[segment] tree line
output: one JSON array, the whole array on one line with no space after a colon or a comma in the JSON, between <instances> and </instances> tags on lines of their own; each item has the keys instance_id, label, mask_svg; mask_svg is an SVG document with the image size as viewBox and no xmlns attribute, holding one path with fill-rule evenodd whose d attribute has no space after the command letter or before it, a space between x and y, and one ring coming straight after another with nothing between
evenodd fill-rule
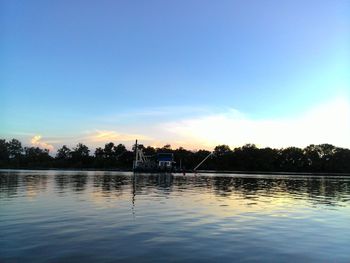
<instances>
[{"instance_id":1,"label":"tree line","mask_svg":"<svg viewBox=\"0 0 350 263\"><path fill-rule=\"evenodd\" d=\"M214 154L199 168L205 170L251 171L274 172L329 172L350 173L350 150L345 148L341 148L328 144L314 145L310 145L304 148L291 147L279 149L268 148L259 148L252 144L248 144L232 149L226 145L220 145L215 147ZM48 149L42 149L38 147L23 147L21 142L16 139L8 140L0 139L0 168L67 168L80 169L84 168L99 169L118 169L122 170L131 169L134 157L134 148L130 151L122 144L108 143L103 147L98 147L93 152L85 145L79 142L75 147L70 148L65 145L58 149L55 156L51 156ZM191 170L211 152L205 150L192 151L182 148L172 149L169 144L159 148L148 146L138 145L146 155L154 155L158 153L173 153L177 167L181 167L182 169Z\"/></svg>"}]
</instances>

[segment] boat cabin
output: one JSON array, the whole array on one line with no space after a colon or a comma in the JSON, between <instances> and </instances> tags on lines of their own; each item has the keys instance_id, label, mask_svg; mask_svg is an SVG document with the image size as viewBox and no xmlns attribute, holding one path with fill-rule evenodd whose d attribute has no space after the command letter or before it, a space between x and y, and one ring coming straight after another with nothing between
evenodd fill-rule
<instances>
[{"instance_id":1,"label":"boat cabin","mask_svg":"<svg viewBox=\"0 0 350 263\"><path fill-rule=\"evenodd\" d=\"M157 155L158 167L163 168L172 168L172 167L174 163L174 157L173 153L158 153Z\"/></svg>"}]
</instances>

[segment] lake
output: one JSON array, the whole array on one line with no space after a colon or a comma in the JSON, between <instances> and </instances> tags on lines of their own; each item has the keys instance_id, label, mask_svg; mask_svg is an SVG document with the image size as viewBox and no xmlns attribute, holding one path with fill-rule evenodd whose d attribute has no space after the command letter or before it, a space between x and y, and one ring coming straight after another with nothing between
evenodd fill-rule
<instances>
[{"instance_id":1,"label":"lake","mask_svg":"<svg viewBox=\"0 0 350 263\"><path fill-rule=\"evenodd\" d=\"M350 262L350 177L334 176L262 175L228 174L135 174L126 172L76 171L27 171L1 170L0 175L0 262L166 262Z\"/></svg>"}]
</instances>

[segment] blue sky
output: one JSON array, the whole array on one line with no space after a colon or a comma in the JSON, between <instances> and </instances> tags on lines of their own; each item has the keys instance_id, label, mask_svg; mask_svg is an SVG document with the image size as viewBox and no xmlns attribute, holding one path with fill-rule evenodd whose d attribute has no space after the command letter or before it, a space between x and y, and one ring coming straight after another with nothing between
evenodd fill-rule
<instances>
[{"instance_id":1,"label":"blue sky","mask_svg":"<svg viewBox=\"0 0 350 263\"><path fill-rule=\"evenodd\" d=\"M210 148L216 143L228 143L232 145L253 142L263 146L274 141L259 137L259 129L264 129L258 125L255 132L241 140L210 130L211 126L222 126L222 117L229 119L231 130L241 130L241 135L246 134L248 127L236 122L237 118L256 123L267 121L289 123L305 119L313 112L323 112L327 107L338 116L343 116L333 129L347 131L350 119L348 115L350 87L350 2L346 0L266 1L50 1L35 1L0 0L1 27L0 58L0 119L0 136L7 138L16 137L28 143L33 142L34 136L41 136L39 141L50 145L73 144L81 141L94 146L112 140L130 144L134 137L143 138L145 142L154 145L167 143L195 148ZM346 136L339 141L340 134L329 132L316 140L312 135L306 138L296 137L292 140L282 137L278 146L299 145L327 142L349 147L350 143ZM202 130L208 130L210 134L202 135L194 125L199 122ZM317 125L316 116L310 123Z\"/></svg>"}]
</instances>

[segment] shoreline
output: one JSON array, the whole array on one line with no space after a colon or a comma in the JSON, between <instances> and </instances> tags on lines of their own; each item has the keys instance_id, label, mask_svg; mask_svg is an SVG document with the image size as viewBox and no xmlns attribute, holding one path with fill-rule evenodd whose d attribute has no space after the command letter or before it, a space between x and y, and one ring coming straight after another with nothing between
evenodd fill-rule
<instances>
[{"instance_id":1,"label":"shoreline","mask_svg":"<svg viewBox=\"0 0 350 263\"><path fill-rule=\"evenodd\" d=\"M240 174L263 175L292 175L315 176L350 176L350 173L343 173L321 172L294 172L272 171L237 171L221 170L223 171L217 170L199 170L195 171L191 170L184 170L185 174ZM0 172L5 171L68 171L77 172L81 171L82 172L86 171L105 172L133 172L133 169L106 169L84 168L76 168L78 169L70 168L0 168ZM135 172L138 174L162 174L162 172ZM177 171L173 172L169 172L167 173L179 174L184 173L181 171Z\"/></svg>"}]
</instances>

